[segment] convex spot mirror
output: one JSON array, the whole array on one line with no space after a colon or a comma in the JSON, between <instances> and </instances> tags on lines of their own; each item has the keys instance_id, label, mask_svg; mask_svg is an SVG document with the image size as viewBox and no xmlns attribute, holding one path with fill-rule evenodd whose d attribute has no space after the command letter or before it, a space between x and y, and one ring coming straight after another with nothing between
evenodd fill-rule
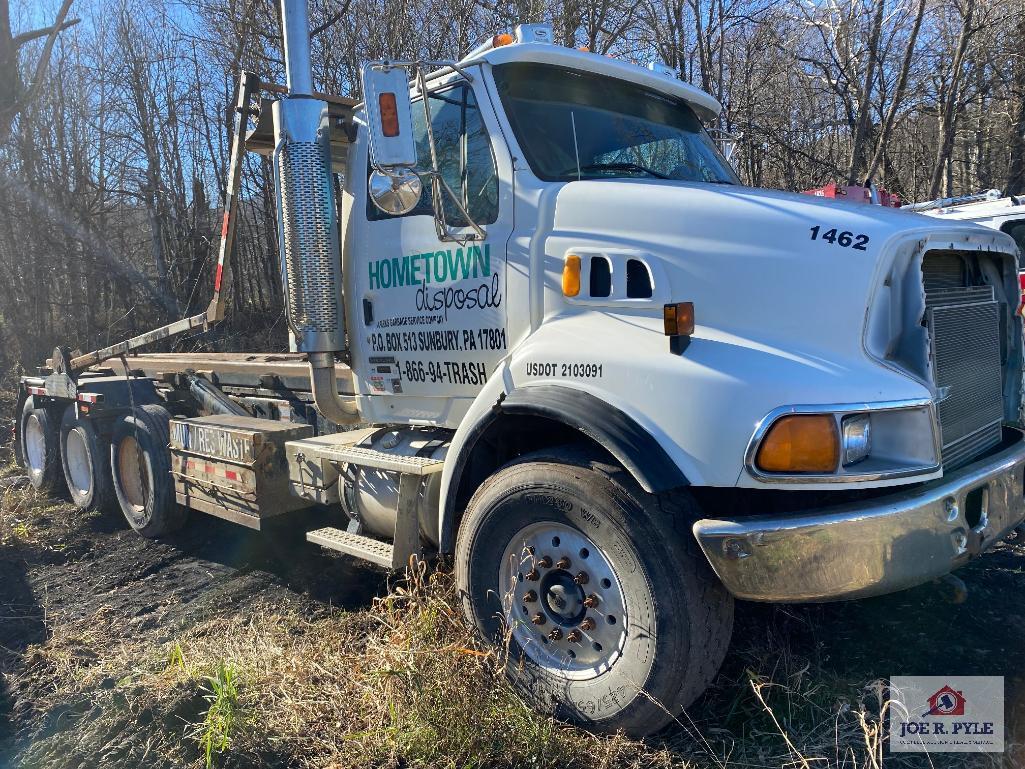
<instances>
[{"instance_id":1,"label":"convex spot mirror","mask_svg":"<svg viewBox=\"0 0 1025 769\"><path fill-rule=\"evenodd\" d=\"M379 209L388 214L397 216L406 214L416 206L421 196L422 186L420 177L410 169L400 167L384 172L375 169L371 174L369 182L369 193L372 201Z\"/></svg>"},{"instance_id":2,"label":"convex spot mirror","mask_svg":"<svg viewBox=\"0 0 1025 769\"><path fill-rule=\"evenodd\" d=\"M372 62L365 65L362 71L362 78L366 118L369 130L371 159L373 166L387 174L398 168L413 169L417 164L417 151L412 129L411 107L408 78L405 68L390 65L386 62Z\"/></svg>"}]
</instances>

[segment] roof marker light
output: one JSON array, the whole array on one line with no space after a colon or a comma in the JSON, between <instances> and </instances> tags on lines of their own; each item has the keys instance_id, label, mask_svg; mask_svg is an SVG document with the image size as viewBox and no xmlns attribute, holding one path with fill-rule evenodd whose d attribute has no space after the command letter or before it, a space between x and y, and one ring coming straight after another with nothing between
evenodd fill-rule
<instances>
[{"instance_id":1,"label":"roof marker light","mask_svg":"<svg viewBox=\"0 0 1025 769\"><path fill-rule=\"evenodd\" d=\"M499 33L492 37L492 48L496 48L509 45L515 42L515 39L513 35L508 33Z\"/></svg>"},{"instance_id":2,"label":"roof marker light","mask_svg":"<svg viewBox=\"0 0 1025 769\"><path fill-rule=\"evenodd\" d=\"M660 61L656 60L652 60L647 64L647 69L658 74L674 78L675 79L679 77L679 72L675 69Z\"/></svg>"},{"instance_id":3,"label":"roof marker light","mask_svg":"<svg viewBox=\"0 0 1025 769\"><path fill-rule=\"evenodd\" d=\"M551 24L518 24L515 29L515 35L517 43L539 43L552 44L554 40L553 30Z\"/></svg>"}]
</instances>

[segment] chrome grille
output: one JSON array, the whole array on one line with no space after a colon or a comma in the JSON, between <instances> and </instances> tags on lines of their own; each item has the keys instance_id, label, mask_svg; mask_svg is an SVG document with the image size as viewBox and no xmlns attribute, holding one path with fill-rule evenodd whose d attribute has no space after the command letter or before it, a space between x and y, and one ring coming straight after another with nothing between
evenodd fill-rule
<instances>
[{"instance_id":1,"label":"chrome grille","mask_svg":"<svg viewBox=\"0 0 1025 769\"><path fill-rule=\"evenodd\" d=\"M965 463L1000 441L1003 411L1002 400L999 305L994 299L992 287L950 288L932 290L927 293L927 321L930 334L936 385L940 394L938 410L943 443L942 456L944 465L949 468Z\"/></svg>"}]
</instances>

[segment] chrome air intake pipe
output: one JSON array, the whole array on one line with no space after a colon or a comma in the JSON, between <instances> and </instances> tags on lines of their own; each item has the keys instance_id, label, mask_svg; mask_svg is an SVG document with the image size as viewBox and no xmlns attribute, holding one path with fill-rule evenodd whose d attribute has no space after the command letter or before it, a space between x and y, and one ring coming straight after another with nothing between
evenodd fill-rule
<instances>
[{"instance_id":1,"label":"chrome air intake pipe","mask_svg":"<svg viewBox=\"0 0 1025 769\"><path fill-rule=\"evenodd\" d=\"M360 420L354 400L338 396L334 355L345 349L345 325L342 302L341 256L335 196L330 157L330 127L327 103L313 98L308 19L306 0L281 0L288 97L272 104L276 145L273 157L278 207L280 256L287 318L298 350L308 355L315 406L325 418L340 425Z\"/></svg>"}]
</instances>

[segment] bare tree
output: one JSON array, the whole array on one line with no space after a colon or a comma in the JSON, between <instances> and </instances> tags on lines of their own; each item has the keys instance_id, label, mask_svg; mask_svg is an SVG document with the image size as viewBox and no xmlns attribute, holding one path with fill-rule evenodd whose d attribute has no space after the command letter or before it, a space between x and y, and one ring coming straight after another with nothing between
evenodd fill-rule
<instances>
[{"instance_id":1,"label":"bare tree","mask_svg":"<svg viewBox=\"0 0 1025 769\"><path fill-rule=\"evenodd\" d=\"M64 0L52 26L12 34L9 1L0 0L0 142L8 137L14 119L36 95L43 84L53 47L60 32L78 23L78 19L67 19L73 0ZM31 80L26 84L22 76L21 52L30 42L45 37L43 48L36 59Z\"/></svg>"}]
</instances>

